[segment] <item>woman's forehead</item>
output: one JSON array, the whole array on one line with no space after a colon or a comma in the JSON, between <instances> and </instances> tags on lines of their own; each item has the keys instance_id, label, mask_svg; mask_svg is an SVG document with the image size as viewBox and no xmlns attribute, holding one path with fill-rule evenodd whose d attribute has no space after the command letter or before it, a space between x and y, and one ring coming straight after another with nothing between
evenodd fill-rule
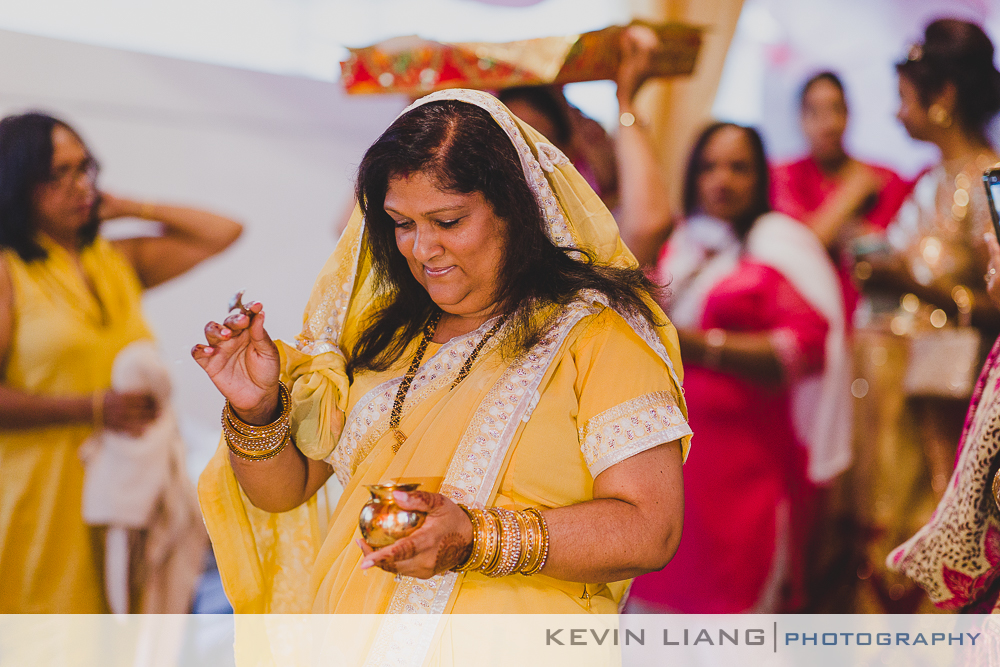
<instances>
[{"instance_id":1,"label":"woman's forehead","mask_svg":"<svg viewBox=\"0 0 1000 667\"><path fill-rule=\"evenodd\" d=\"M719 129L708 139L702 152L702 159L728 159L752 157L752 146L747 132L740 128L733 126L727 126Z\"/></svg>"},{"instance_id":2,"label":"woman's forehead","mask_svg":"<svg viewBox=\"0 0 1000 667\"><path fill-rule=\"evenodd\" d=\"M52 129L53 162L65 162L74 161L88 156L89 154L85 146L73 132L64 126L57 124Z\"/></svg>"},{"instance_id":3,"label":"woman's forehead","mask_svg":"<svg viewBox=\"0 0 1000 667\"><path fill-rule=\"evenodd\" d=\"M389 180L385 198L385 208L403 212L405 208L424 214L476 205L485 202L482 193L463 193L443 188L439 179L432 174L423 171L404 175L397 175Z\"/></svg>"}]
</instances>

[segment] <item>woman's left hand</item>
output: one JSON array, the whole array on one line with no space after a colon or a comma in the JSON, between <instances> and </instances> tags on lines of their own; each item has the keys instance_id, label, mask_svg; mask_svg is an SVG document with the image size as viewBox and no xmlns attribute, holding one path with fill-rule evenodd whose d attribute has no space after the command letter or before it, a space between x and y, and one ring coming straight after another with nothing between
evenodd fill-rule
<instances>
[{"instance_id":1,"label":"woman's left hand","mask_svg":"<svg viewBox=\"0 0 1000 667\"><path fill-rule=\"evenodd\" d=\"M124 217L140 217L141 204L128 199L114 196L106 192L101 192L98 209L98 216L101 221L109 220Z\"/></svg>"},{"instance_id":2,"label":"woman's left hand","mask_svg":"<svg viewBox=\"0 0 1000 667\"><path fill-rule=\"evenodd\" d=\"M387 572L424 579L449 570L465 562L470 557L472 546L472 526L467 514L455 503L442 495L421 491L406 493L398 491L393 494L397 504L404 509L427 512L427 517L421 527L410 535L386 547L375 551L361 540L357 541L365 556L361 563L361 570L376 566Z\"/></svg>"}]
</instances>

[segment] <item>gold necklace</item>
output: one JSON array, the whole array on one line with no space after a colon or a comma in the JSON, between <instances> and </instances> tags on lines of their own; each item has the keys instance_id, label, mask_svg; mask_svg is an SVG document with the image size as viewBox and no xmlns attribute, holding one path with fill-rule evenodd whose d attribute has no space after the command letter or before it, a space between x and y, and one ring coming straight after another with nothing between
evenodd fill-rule
<instances>
[{"instance_id":1,"label":"gold necklace","mask_svg":"<svg viewBox=\"0 0 1000 667\"><path fill-rule=\"evenodd\" d=\"M389 427L397 442L393 446L394 453L398 451L407 438L399 427L404 402L409 389L420 367L423 357L443 314L438 310L428 321L423 330L422 339L416 351L408 369L401 382L397 391L390 417ZM467 377L475 360L485 345L499 330L507 318L502 316L484 335L460 369L458 375L448 390L451 391Z\"/></svg>"}]
</instances>

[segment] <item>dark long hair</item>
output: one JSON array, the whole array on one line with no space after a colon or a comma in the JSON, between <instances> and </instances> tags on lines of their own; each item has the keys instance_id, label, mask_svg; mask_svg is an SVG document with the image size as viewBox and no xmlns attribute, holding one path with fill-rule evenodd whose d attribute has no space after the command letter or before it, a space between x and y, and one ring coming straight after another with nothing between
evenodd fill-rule
<instances>
[{"instance_id":1,"label":"dark long hair","mask_svg":"<svg viewBox=\"0 0 1000 667\"><path fill-rule=\"evenodd\" d=\"M389 182L396 176L418 173L428 174L441 190L459 193L480 193L493 210L504 236L504 250L495 293L498 314L508 315L502 349L507 356L533 346L545 332L532 313L549 304L568 304L581 289L597 290L618 310L658 323L644 298L647 293L655 294L659 289L639 270L596 265L586 248L560 249L547 238L541 209L529 187L512 142L488 112L472 104L449 100L423 104L397 119L367 151L358 169L356 196L366 219L367 239L372 255L375 278L376 304L361 336L351 351L351 369L385 370L394 364L436 309L425 289L416 281L395 242L395 222L383 209Z\"/></svg>"},{"instance_id":2,"label":"dark long hair","mask_svg":"<svg viewBox=\"0 0 1000 667\"><path fill-rule=\"evenodd\" d=\"M35 240L35 227L33 219L33 190L50 179L53 153L52 131L57 126L62 126L84 143L77 132L66 123L44 113L30 112L24 114L8 116L0 120L0 245L14 249L25 262L46 258L46 252ZM93 242L98 232L99 222L96 203L89 222L79 231L81 248Z\"/></svg>"},{"instance_id":3,"label":"dark long hair","mask_svg":"<svg viewBox=\"0 0 1000 667\"><path fill-rule=\"evenodd\" d=\"M1000 109L1000 74L993 63L994 45L979 25L954 19L939 19L926 26L924 43L913 46L907 59L896 64L897 72L908 79L915 87L920 101L925 107L929 107L934 97L941 92L948 82L956 87L956 103L955 114L964 130L984 138L986 125Z\"/></svg>"},{"instance_id":4,"label":"dark long hair","mask_svg":"<svg viewBox=\"0 0 1000 667\"><path fill-rule=\"evenodd\" d=\"M753 156L754 170L756 174L756 183L750 206L737 220L732 221L734 229L741 238L747 234L757 218L771 210L769 190L769 170L763 140L756 129L729 122L715 122L706 127L697 138L686 166L683 193L683 205L685 216L690 217L699 212L700 207L697 181L703 169L703 154L709 142L716 133L726 128L734 128L743 132L750 144Z\"/></svg>"}]
</instances>

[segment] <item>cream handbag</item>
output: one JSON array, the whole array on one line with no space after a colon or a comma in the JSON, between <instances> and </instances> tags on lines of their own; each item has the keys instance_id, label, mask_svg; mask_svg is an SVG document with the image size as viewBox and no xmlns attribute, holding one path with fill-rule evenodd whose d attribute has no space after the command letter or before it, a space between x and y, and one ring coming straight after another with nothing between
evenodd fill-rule
<instances>
[{"instance_id":1,"label":"cream handbag","mask_svg":"<svg viewBox=\"0 0 1000 667\"><path fill-rule=\"evenodd\" d=\"M921 332L910 338L909 355L903 386L905 395L919 397L935 397L957 399L968 399L971 395L977 376L981 342L981 336L977 329L968 326L944 328L934 331Z\"/></svg>"},{"instance_id":2,"label":"cream handbag","mask_svg":"<svg viewBox=\"0 0 1000 667\"><path fill-rule=\"evenodd\" d=\"M908 362L903 387L906 395L917 397L934 397L956 399L968 399L972 394L978 375L982 340L980 332L971 326L972 292L964 286L956 286L951 292L959 311L959 326L918 331L910 339ZM946 318L940 323L934 321L935 314L944 318L943 311L935 311L930 318L935 327L947 324Z\"/></svg>"}]
</instances>

